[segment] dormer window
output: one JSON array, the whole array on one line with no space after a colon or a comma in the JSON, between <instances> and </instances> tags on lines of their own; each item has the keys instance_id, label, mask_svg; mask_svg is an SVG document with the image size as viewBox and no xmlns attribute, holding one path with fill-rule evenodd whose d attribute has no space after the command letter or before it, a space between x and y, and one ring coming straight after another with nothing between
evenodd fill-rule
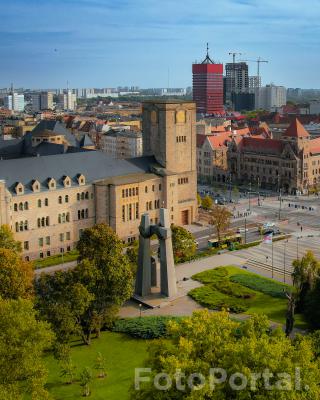
<instances>
[{"instance_id":1,"label":"dormer window","mask_svg":"<svg viewBox=\"0 0 320 400\"><path fill-rule=\"evenodd\" d=\"M79 185L85 185L85 176L82 174L78 174L77 176L77 180Z\"/></svg>"},{"instance_id":2,"label":"dormer window","mask_svg":"<svg viewBox=\"0 0 320 400\"><path fill-rule=\"evenodd\" d=\"M18 182L15 187L16 194L24 194L24 185L20 182Z\"/></svg>"},{"instance_id":3,"label":"dormer window","mask_svg":"<svg viewBox=\"0 0 320 400\"><path fill-rule=\"evenodd\" d=\"M64 176L62 180L64 187L70 187L71 185L71 180L68 176Z\"/></svg>"},{"instance_id":4,"label":"dormer window","mask_svg":"<svg viewBox=\"0 0 320 400\"><path fill-rule=\"evenodd\" d=\"M48 178L48 186L49 190L53 190L56 189L56 183L55 179L51 178Z\"/></svg>"},{"instance_id":5,"label":"dormer window","mask_svg":"<svg viewBox=\"0 0 320 400\"><path fill-rule=\"evenodd\" d=\"M33 192L39 192L40 190L40 184L38 180L33 180L31 185Z\"/></svg>"}]
</instances>

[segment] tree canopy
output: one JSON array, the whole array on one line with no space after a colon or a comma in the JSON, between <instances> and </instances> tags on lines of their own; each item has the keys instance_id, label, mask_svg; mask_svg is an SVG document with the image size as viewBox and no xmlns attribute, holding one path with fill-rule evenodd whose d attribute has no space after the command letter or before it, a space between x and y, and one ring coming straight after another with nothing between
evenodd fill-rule
<instances>
[{"instance_id":1,"label":"tree canopy","mask_svg":"<svg viewBox=\"0 0 320 400\"><path fill-rule=\"evenodd\" d=\"M232 214L226 207L217 205L214 205L211 210L210 213L210 219L209 223L215 227L217 235L219 242L221 238L221 234L225 233L228 229L230 225L231 221L230 221Z\"/></svg>"},{"instance_id":2,"label":"tree canopy","mask_svg":"<svg viewBox=\"0 0 320 400\"><path fill-rule=\"evenodd\" d=\"M202 199L201 204L203 208L203 209L208 210L212 207L213 203L213 201L211 197L207 195L203 198Z\"/></svg>"},{"instance_id":3,"label":"tree canopy","mask_svg":"<svg viewBox=\"0 0 320 400\"><path fill-rule=\"evenodd\" d=\"M3 248L12 250L19 253L22 251L21 242L15 240L12 232L9 226L7 225L1 225L0 228L0 248Z\"/></svg>"},{"instance_id":4,"label":"tree canopy","mask_svg":"<svg viewBox=\"0 0 320 400\"><path fill-rule=\"evenodd\" d=\"M175 262L191 260L189 259L193 257L196 251L196 244L193 235L189 231L182 227L174 225L171 226L172 234L172 238L173 250Z\"/></svg>"},{"instance_id":5,"label":"tree canopy","mask_svg":"<svg viewBox=\"0 0 320 400\"><path fill-rule=\"evenodd\" d=\"M186 318L180 322L170 322L168 329L169 339L153 342L150 347L148 359L145 366L150 370L144 372L141 376L151 378L148 382L135 381L136 386L131 395L131 399L138 400L160 399L191 400L244 400L248 399L265 400L309 400L319 398L320 394L319 381L320 377L319 360L315 358L315 347L311 337L298 337L292 342L280 329L270 330L267 318L263 316L255 316L242 323L231 320L226 312L212 313L205 310L196 312L190 318ZM155 387L155 383L159 386L166 389L162 391ZM297 367L299 367L299 380L297 380ZM164 371L169 377L163 376Z\"/></svg>"},{"instance_id":6,"label":"tree canopy","mask_svg":"<svg viewBox=\"0 0 320 400\"><path fill-rule=\"evenodd\" d=\"M53 336L48 323L37 321L36 314L30 301L21 299L17 300L8 300L0 299L0 400L19 400L28 395L33 399L40 400L49 398L44 386L46 380L47 372L42 358L44 350L52 344Z\"/></svg>"}]
</instances>

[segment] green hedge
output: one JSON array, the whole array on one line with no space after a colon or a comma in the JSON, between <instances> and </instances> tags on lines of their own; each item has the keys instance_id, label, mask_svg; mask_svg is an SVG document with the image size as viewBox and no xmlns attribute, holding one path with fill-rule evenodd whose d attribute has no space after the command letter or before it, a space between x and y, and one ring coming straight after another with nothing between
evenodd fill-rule
<instances>
[{"instance_id":1,"label":"green hedge","mask_svg":"<svg viewBox=\"0 0 320 400\"><path fill-rule=\"evenodd\" d=\"M285 298L285 291L291 290L290 286L267 278L262 277L258 275L250 274L237 274L230 277L231 281L256 291L258 291L276 298Z\"/></svg>"},{"instance_id":2,"label":"green hedge","mask_svg":"<svg viewBox=\"0 0 320 400\"><path fill-rule=\"evenodd\" d=\"M225 294L218 291L210 285L206 285L192 290L188 293L193 299L203 306L210 309L219 310L226 309L232 312L236 313L240 313L245 312L248 308L243 299L235 298Z\"/></svg>"},{"instance_id":3,"label":"green hedge","mask_svg":"<svg viewBox=\"0 0 320 400\"><path fill-rule=\"evenodd\" d=\"M115 322L113 329L114 332L119 332L128 334L133 337L137 338L148 339L155 339L167 336L167 323L172 320L176 321L180 321L182 317L164 316L149 316L145 317L130 318L120 319Z\"/></svg>"}]
</instances>

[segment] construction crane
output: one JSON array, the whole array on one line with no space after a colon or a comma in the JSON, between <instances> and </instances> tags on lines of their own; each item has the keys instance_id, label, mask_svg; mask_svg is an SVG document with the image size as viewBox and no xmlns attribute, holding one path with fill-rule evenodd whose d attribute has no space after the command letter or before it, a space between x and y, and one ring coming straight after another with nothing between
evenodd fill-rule
<instances>
[{"instance_id":1,"label":"construction crane","mask_svg":"<svg viewBox=\"0 0 320 400\"><path fill-rule=\"evenodd\" d=\"M268 63L268 61L263 59L259 56L257 59L253 60L240 60L243 62L256 62L257 64L257 74L258 80L259 82L260 74L260 64L263 63Z\"/></svg>"},{"instance_id":2,"label":"construction crane","mask_svg":"<svg viewBox=\"0 0 320 400\"><path fill-rule=\"evenodd\" d=\"M230 52L227 54L232 55L233 59L233 64L235 64L235 57L238 55L242 55L242 53L238 52Z\"/></svg>"}]
</instances>

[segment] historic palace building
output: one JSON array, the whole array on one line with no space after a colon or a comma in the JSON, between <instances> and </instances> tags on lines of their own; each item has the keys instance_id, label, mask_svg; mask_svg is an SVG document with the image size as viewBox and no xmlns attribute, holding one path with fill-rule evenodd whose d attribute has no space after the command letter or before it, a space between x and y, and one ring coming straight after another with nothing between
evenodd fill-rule
<instances>
[{"instance_id":1,"label":"historic palace building","mask_svg":"<svg viewBox=\"0 0 320 400\"><path fill-rule=\"evenodd\" d=\"M143 104L143 134L144 156L126 160L114 160L103 152L92 150L91 144L86 137L77 140L57 121L42 121L36 128L21 139L12 141L0 141L0 224L8 224L15 234L15 238L22 242L24 256L28 259L41 258L71 250L77 242L83 230L97 223L104 222L111 226L123 241L130 242L138 238L138 230L141 214L148 211L152 223L158 223L160 207L168 208L171 223L182 225L190 224L197 218L196 123L195 103L191 102L163 101L150 101Z\"/></svg>"}]
</instances>

